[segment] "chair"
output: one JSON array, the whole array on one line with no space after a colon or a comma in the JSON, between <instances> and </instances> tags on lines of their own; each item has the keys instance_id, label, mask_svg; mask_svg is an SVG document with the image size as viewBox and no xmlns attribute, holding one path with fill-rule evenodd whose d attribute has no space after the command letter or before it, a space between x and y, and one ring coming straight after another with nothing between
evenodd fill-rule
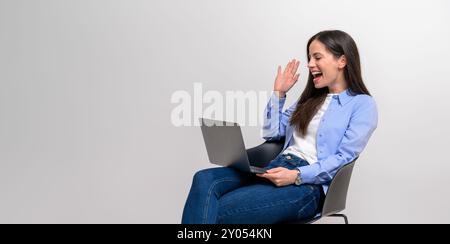
<instances>
[{"instance_id":1,"label":"chair","mask_svg":"<svg viewBox=\"0 0 450 244\"><path fill-rule=\"evenodd\" d=\"M339 169L331 182L324 200L322 208L321 215L310 219L302 220L289 223L292 224L308 224L313 223L324 217L342 217L347 225L348 223L348 219L346 215L338 213L345 209L346 205L346 201L349 184L355 162L357 159ZM248 149L247 150L248 157L250 162L259 167L264 167L282 151L284 143L284 140L268 142L267 141L256 147Z\"/></svg>"}]
</instances>

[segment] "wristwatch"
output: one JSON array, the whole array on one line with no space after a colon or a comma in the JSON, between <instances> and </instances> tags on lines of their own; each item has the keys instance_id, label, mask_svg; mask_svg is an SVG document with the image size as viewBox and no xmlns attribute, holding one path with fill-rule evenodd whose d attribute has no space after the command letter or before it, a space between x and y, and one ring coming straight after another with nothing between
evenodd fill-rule
<instances>
[{"instance_id":1,"label":"wristwatch","mask_svg":"<svg viewBox=\"0 0 450 244\"><path fill-rule=\"evenodd\" d=\"M302 184L301 171L297 168L298 173L295 181L295 185L300 185Z\"/></svg>"}]
</instances>

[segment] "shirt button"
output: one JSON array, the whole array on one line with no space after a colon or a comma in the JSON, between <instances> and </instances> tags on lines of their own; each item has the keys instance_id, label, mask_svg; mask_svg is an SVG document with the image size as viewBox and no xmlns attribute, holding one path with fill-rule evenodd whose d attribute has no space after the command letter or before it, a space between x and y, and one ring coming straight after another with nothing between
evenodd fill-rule
<instances>
[{"instance_id":1,"label":"shirt button","mask_svg":"<svg viewBox=\"0 0 450 244\"><path fill-rule=\"evenodd\" d=\"M322 137L322 134L319 134L320 137Z\"/></svg>"}]
</instances>

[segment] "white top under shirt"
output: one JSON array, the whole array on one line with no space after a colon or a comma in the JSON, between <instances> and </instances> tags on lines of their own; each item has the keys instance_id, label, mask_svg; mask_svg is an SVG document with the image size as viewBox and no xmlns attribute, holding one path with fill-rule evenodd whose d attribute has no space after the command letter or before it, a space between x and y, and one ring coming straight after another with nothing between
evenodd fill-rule
<instances>
[{"instance_id":1,"label":"white top under shirt","mask_svg":"<svg viewBox=\"0 0 450 244\"><path fill-rule=\"evenodd\" d=\"M320 121L328 107L333 95L338 95L336 94L328 94L324 102L320 108L314 116L310 122L307 128L306 135L303 137L301 137L299 132L298 132L297 128L294 128L293 140L293 144L284 150L283 154L287 154L289 153L299 157L305 160L310 164L313 164L317 162L317 155L316 138L319 125Z\"/></svg>"}]
</instances>

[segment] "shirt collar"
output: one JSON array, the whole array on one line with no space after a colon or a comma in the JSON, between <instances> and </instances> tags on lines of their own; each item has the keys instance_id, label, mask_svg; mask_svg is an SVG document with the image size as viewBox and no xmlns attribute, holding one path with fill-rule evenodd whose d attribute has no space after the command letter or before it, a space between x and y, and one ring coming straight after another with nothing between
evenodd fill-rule
<instances>
[{"instance_id":1,"label":"shirt collar","mask_svg":"<svg viewBox=\"0 0 450 244\"><path fill-rule=\"evenodd\" d=\"M337 95L336 95L332 97L337 97L337 99L340 105L343 106L349 102L353 97L348 89L347 89L343 91Z\"/></svg>"}]
</instances>

